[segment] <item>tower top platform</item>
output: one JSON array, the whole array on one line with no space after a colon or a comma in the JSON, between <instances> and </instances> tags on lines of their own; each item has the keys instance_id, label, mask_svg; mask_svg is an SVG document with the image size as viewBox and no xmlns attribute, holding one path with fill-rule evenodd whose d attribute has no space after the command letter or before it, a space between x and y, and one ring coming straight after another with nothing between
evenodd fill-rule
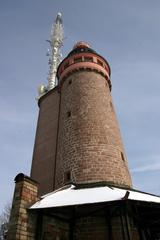
<instances>
[{"instance_id":1,"label":"tower top platform","mask_svg":"<svg viewBox=\"0 0 160 240\"><path fill-rule=\"evenodd\" d=\"M106 79L108 83L110 89L111 91L111 83L110 78L111 72L109 64L105 58L104 58L91 48L89 44L84 41L81 41L76 43L71 51L67 56L60 64L58 67L57 71L57 75L60 85L64 81L66 77L67 77L74 72L78 71L87 70L94 71L104 76Z\"/></svg>"}]
</instances>

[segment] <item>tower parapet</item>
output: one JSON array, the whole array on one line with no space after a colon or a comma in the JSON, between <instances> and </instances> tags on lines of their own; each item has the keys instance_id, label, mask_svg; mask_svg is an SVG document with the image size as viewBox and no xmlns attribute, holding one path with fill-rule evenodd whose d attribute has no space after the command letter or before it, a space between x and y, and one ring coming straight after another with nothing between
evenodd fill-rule
<instances>
[{"instance_id":1,"label":"tower parapet","mask_svg":"<svg viewBox=\"0 0 160 240\"><path fill-rule=\"evenodd\" d=\"M107 81L109 85L110 90L111 90L111 86L110 75L111 74L110 67L108 63L103 57L98 54L92 49L91 49L89 44L81 41L81 42L76 43L73 48L73 49L63 61L59 66L57 71L57 75L61 84L66 77L67 77L74 72L77 71L84 69L85 70L89 70L97 72L104 76Z\"/></svg>"}]
</instances>

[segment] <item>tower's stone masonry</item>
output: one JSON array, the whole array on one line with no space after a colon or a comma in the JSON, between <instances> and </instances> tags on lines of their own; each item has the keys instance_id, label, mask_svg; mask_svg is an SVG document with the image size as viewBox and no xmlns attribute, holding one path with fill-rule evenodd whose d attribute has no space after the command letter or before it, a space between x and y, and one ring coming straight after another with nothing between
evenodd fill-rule
<instances>
[{"instance_id":1,"label":"tower's stone masonry","mask_svg":"<svg viewBox=\"0 0 160 240\"><path fill-rule=\"evenodd\" d=\"M33 156L31 172L31 177L37 181L40 185L39 190L39 195L40 195L53 191L54 186L55 170L56 149L57 141L58 118L59 112L59 101L60 95L57 88L56 88L52 90L47 94L40 99L39 104L40 109L37 127Z\"/></svg>"},{"instance_id":2,"label":"tower's stone masonry","mask_svg":"<svg viewBox=\"0 0 160 240\"><path fill-rule=\"evenodd\" d=\"M55 188L61 187L69 180L76 183L88 183L105 181L106 182L122 186L127 186L131 187L131 178L128 169L127 161L116 116L113 105L111 94L110 68L108 62L94 51L86 44L80 41L73 49L60 65L58 69L57 74L59 79L61 95L59 124L57 148Z\"/></svg>"},{"instance_id":3,"label":"tower's stone masonry","mask_svg":"<svg viewBox=\"0 0 160 240\"><path fill-rule=\"evenodd\" d=\"M79 70L66 78L61 87L60 125L59 129L57 161L56 176L56 189L64 184L65 184L66 178L65 174L70 172L72 181L78 183L84 183L105 181L122 185L131 185L131 181L128 169L127 162L121 138L117 120L115 114L108 84L105 78L100 74L96 72L87 70Z\"/></svg>"}]
</instances>

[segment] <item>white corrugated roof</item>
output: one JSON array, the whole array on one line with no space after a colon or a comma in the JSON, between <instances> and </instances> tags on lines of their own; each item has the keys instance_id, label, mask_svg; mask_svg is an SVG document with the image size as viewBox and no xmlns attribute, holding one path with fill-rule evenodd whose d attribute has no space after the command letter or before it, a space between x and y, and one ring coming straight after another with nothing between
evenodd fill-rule
<instances>
[{"instance_id":1,"label":"white corrugated roof","mask_svg":"<svg viewBox=\"0 0 160 240\"><path fill-rule=\"evenodd\" d=\"M88 204L99 203L114 201L123 200L127 193L128 197L127 198L131 200L135 200L149 202L160 203L160 197L141 192L114 187L104 186L100 187L84 188L77 189L74 185L72 185L67 188L55 191L43 196L40 200L31 206L30 209L50 208L59 207L78 205Z\"/></svg>"}]
</instances>

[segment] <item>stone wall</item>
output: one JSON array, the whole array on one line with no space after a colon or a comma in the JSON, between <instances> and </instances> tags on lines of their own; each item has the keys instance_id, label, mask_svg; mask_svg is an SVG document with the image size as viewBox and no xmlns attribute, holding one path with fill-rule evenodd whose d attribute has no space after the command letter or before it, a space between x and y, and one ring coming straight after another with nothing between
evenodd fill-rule
<instances>
[{"instance_id":1,"label":"stone wall","mask_svg":"<svg viewBox=\"0 0 160 240\"><path fill-rule=\"evenodd\" d=\"M60 114L58 140L58 145L56 171L56 189L62 186L68 181L72 181L76 183L87 183L105 181L122 186L131 186L131 178L128 170L128 166L119 128L113 105L113 103L108 84L105 77L100 74L93 71L85 70L80 70L73 73L70 76L66 78L61 87L61 97Z\"/></svg>"},{"instance_id":2,"label":"stone wall","mask_svg":"<svg viewBox=\"0 0 160 240\"><path fill-rule=\"evenodd\" d=\"M83 216L84 212L83 212L81 217L75 214L73 219L71 218L66 221L65 218L60 220L60 219L43 215L43 223L39 230L41 230L40 239L49 240L54 240L61 239L66 240L70 239L79 240L112 240L119 240L130 239L139 240L141 239L137 228L131 216L129 216L128 212L124 211L125 210L123 206L114 205L102 210L97 211L93 210L92 214L87 216ZM52 209L49 211L54 214L54 210ZM89 205L88 208L89 210Z\"/></svg>"},{"instance_id":3,"label":"stone wall","mask_svg":"<svg viewBox=\"0 0 160 240\"><path fill-rule=\"evenodd\" d=\"M57 87L45 95L39 100L39 106L40 108L35 141L31 171L31 178L35 179L39 184L39 196L47 193L53 191L54 187L55 169L56 147L57 141L58 116L59 112L59 93Z\"/></svg>"},{"instance_id":4,"label":"stone wall","mask_svg":"<svg viewBox=\"0 0 160 240\"><path fill-rule=\"evenodd\" d=\"M9 224L9 228L7 236L7 240L34 240L35 238L36 224L36 220L37 216L33 213L28 213L28 208L31 204L35 203L38 199L37 194L38 190L37 187L37 183L30 178L21 173L16 176L15 181L16 184L14 193L12 206L10 219Z\"/></svg>"},{"instance_id":5,"label":"stone wall","mask_svg":"<svg viewBox=\"0 0 160 240\"><path fill-rule=\"evenodd\" d=\"M43 216L42 231L41 238L44 240L54 240L60 239L65 240L69 240L69 224L66 220L65 222L60 220L56 219L53 217L45 216L45 215Z\"/></svg>"},{"instance_id":6,"label":"stone wall","mask_svg":"<svg viewBox=\"0 0 160 240\"><path fill-rule=\"evenodd\" d=\"M126 221L127 216L126 214L122 214L122 215L118 213L117 216L110 216L106 215L105 217L103 216L92 216L81 218L78 220L76 222L74 230L74 238L72 239L79 240L92 240L96 239L101 240L111 240L109 239L116 240L120 240L129 239L140 240L140 237L136 227L133 223L133 222L132 218L128 218L128 227L127 224L127 219ZM109 212L114 211L114 208L111 207Z\"/></svg>"}]
</instances>

